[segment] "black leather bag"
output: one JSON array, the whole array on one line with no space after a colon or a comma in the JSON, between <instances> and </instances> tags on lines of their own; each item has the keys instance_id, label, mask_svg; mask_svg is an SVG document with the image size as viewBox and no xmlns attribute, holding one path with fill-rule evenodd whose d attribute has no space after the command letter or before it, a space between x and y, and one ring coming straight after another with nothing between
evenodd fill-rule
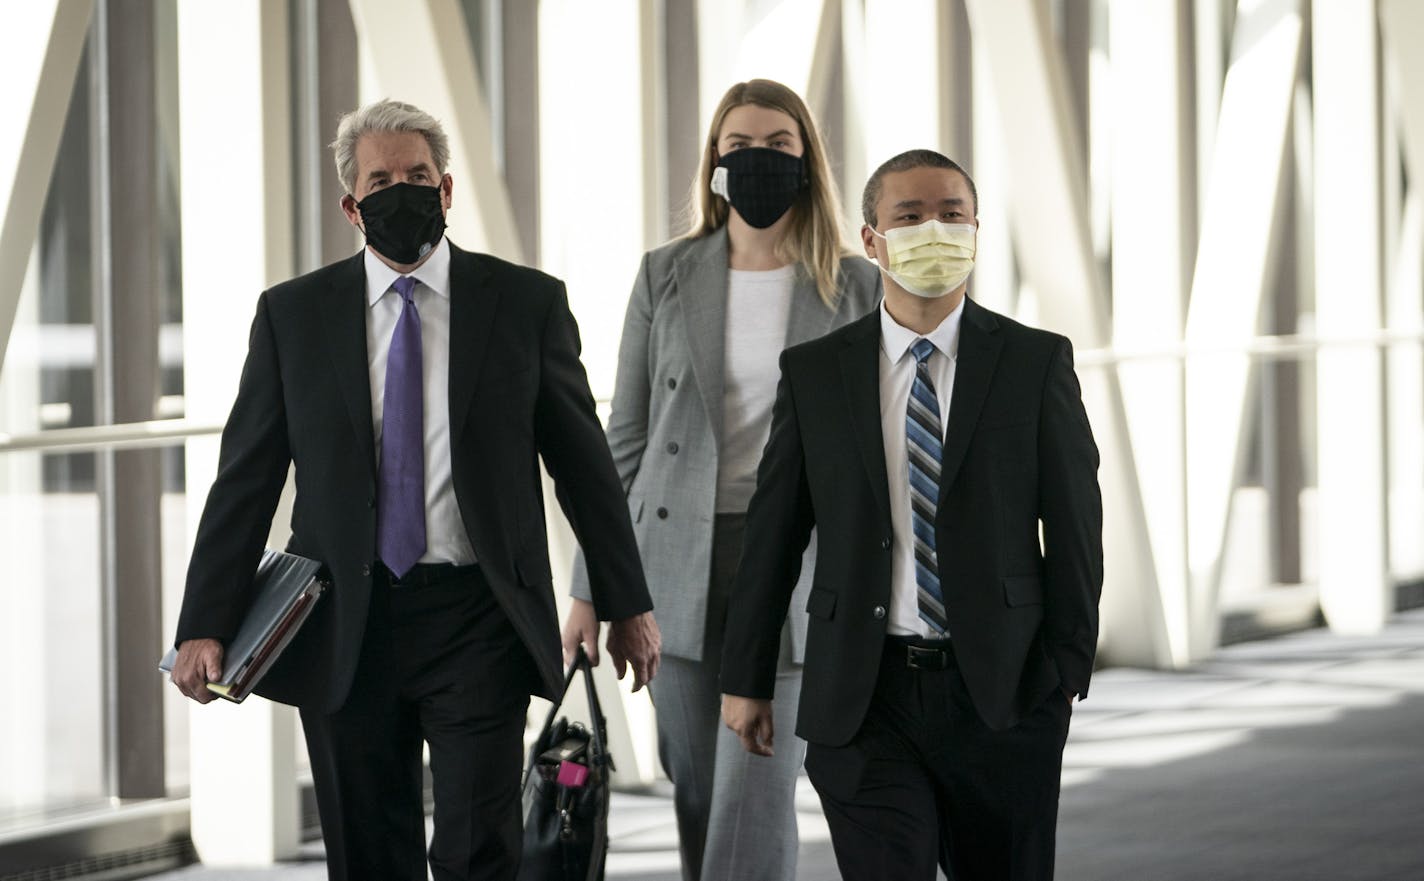
<instances>
[{"instance_id":1,"label":"black leather bag","mask_svg":"<svg viewBox=\"0 0 1424 881\"><path fill-rule=\"evenodd\" d=\"M591 666L581 647L567 674L559 704L552 707L542 731L531 748L524 773L523 796L524 824L523 852L518 881L602 881L607 847L607 819L609 804L609 773L614 767L606 746L606 725L592 677ZM574 677L579 671L583 672L592 724L587 726L557 715Z\"/></svg>"}]
</instances>

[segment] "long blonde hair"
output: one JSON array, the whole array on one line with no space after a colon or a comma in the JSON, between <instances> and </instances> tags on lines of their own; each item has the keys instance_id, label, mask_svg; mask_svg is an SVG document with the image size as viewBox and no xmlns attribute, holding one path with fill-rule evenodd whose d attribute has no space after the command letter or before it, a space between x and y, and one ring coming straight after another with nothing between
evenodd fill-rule
<instances>
[{"instance_id":1,"label":"long blonde hair","mask_svg":"<svg viewBox=\"0 0 1424 881\"><path fill-rule=\"evenodd\" d=\"M793 118L799 125L805 166L810 184L795 197L789 229L778 245L778 256L790 262L799 262L810 275L823 302L835 308L841 257L850 253L842 236L840 200L822 142L809 109L796 93L780 83L763 79L753 79L732 86L724 95L715 110L704 146L698 172L693 182L689 199L689 229L684 237L690 239L706 236L724 227L731 212L726 200L711 191L710 180L717 161L716 143L727 114L738 106L755 105L782 112Z\"/></svg>"}]
</instances>

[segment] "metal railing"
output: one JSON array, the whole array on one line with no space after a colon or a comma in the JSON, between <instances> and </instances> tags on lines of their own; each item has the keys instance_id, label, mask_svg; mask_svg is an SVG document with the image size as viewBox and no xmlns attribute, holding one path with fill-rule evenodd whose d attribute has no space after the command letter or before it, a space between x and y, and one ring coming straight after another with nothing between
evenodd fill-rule
<instances>
[{"instance_id":1,"label":"metal railing","mask_svg":"<svg viewBox=\"0 0 1424 881\"><path fill-rule=\"evenodd\" d=\"M1195 356L1243 355L1259 360L1299 359L1325 349L1374 347L1381 350L1401 345L1424 345L1424 329L1403 331L1385 329L1376 333L1355 336L1271 335L1256 336L1244 341L1215 344L1182 343L1175 345L1134 348L1123 346L1083 349L1076 353L1076 366L1096 368L1151 361L1185 361ZM161 419L144 422L48 430L19 434L0 433L0 453L28 451L61 452L84 452L111 449L141 449L176 445L189 438L221 434L223 425L179 419ZM597 403L602 409L610 402L600 397Z\"/></svg>"},{"instance_id":2,"label":"metal railing","mask_svg":"<svg viewBox=\"0 0 1424 881\"><path fill-rule=\"evenodd\" d=\"M21 434L0 434L0 454L11 452L34 451L72 453L116 449L139 449L178 445L189 438L221 434L222 424L200 423L182 419L165 419L144 422L50 430Z\"/></svg>"}]
</instances>

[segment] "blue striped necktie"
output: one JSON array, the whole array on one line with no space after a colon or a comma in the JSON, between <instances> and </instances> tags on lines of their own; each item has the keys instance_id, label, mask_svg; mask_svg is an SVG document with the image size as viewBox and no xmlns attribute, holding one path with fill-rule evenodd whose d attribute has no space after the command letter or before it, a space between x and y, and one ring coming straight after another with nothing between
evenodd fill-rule
<instances>
[{"instance_id":1,"label":"blue striped necktie","mask_svg":"<svg viewBox=\"0 0 1424 881\"><path fill-rule=\"evenodd\" d=\"M922 338L911 347L916 360L916 370L908 405L906 426L908 473L910 489L911 513L919 615L937 635L949 635L938 568L935 527L942 455L941 415L935 388L928 371L927 361L935 347L930 341Z\"/></svg>"}]
</instances>

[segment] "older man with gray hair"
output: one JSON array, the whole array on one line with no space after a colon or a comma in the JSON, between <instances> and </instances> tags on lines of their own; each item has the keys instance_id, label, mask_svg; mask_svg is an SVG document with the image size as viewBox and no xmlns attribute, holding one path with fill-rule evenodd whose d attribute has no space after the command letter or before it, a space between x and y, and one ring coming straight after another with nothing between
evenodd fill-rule
<instances>
[{"instance_id":1,"label":"older man with gray hair","mask_svg":"<svg viewBox=\"0 0 1424 881\"><path fill-rule=\"evenodd\" d=\"M250 601L249 586L290 464L297 485L288 550L323 562L335 585L256 692L301 708L332 879L425 879L426 863L422 793L422 744L429 745L436 818L427 860L435 879L513 879L520 857L519 780L523 725L530 693L553 697L562 686L560 647L545 529L539 458L554 478L563 509L585 551L598 617L612 622L607 647L620 673L632 666L635 690L655 675L660 643L622 492L579 357L580 342L563 283L542 273L458 248L443 237L452 194L448 140L437 120L410 105L386 99L344 116L332 147L343 186L342 211L367 240L361 253L261 293L240 385L223 437L219 469L200 522L175 641L179 652L172 679L183 693L202 704L214 698L204 685L221 677L223 645L234 635Z\"/></svg>"}]
</instances>

